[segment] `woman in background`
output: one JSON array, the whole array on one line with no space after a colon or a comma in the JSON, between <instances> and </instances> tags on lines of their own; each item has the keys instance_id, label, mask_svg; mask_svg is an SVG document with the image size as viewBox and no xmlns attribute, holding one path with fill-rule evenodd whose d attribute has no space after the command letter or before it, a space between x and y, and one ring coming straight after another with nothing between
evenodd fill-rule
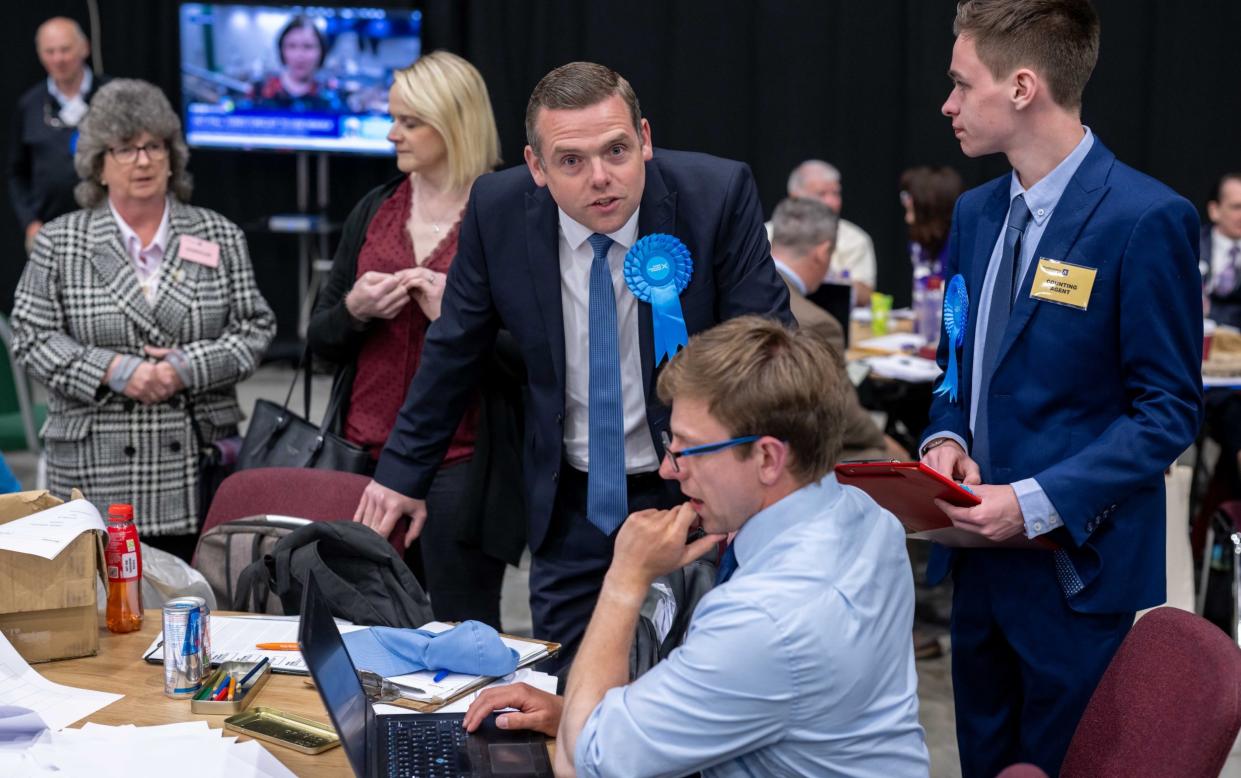
<instances>
[{"instance_id":1,"label":"woman in background","mask_svg":"<svg viewBox=\"0 0 1241 778\"><path fill-rule=\"evenodd\" d=\"M116 79L99 89L80 127L74 166L81 180L74 193L82 209L50 221L39 233L17 289L13 318L15 359L49 389L49 411L43 430L49 485L61 497L78 487L103 513L111 502L132 503L141 540L189 560L195 549L200 511L198 489L200 444L235 445L241 414L234 386L253 372L275 332L274 316L256 287L244 235L237 226L213 211L188 205L192 185L186 167L189 155L178 116L160 89L142 80Z\"/></svg>"},{"instance_id":2,"label":"woman in background","mask_svg":"<svg viewBox=\"0 0 1241 778\"><path fill-rule=\"evenodd\" d=\"M900 177L900 200L904 210L905 223L909 226L909 251L915 279L924 275L942 277L942 268L947 248L947 242L954 205L963 190L962 178L953 168L945 166L938 167L920 166L906 170Z\"/></svg>"},{"instance_id":3,"label":"woman in background","mask_svg":"<svg viewBox=\"0 0 1241 778\"><path fill-rule=\"evenodd\" d=\"M439 315L446 276L456 253L461 219L474 180L499 164L498 136L486 87L479 72L464 59L446 52L433 52L395 74L389 97L393 125L388 137L394 144L401 176L369 193L348 217L329 277L315 305L307 337L312 352L339 365L335 390L342 397L341 430L346 439L368 449L376 461L391 430L420 359L428 327ZM462 505L496 482L472 468L480 410L476 400L465 414L426 497L428 516L420 537L423 578L438 620L476 619L499 627L499 601L505 563L475 543L462 543L462 527L470 522ZM510 519L525 523L518 496ZM510 486L516 496L518 480Z\"/></svg>"}]
</instances>

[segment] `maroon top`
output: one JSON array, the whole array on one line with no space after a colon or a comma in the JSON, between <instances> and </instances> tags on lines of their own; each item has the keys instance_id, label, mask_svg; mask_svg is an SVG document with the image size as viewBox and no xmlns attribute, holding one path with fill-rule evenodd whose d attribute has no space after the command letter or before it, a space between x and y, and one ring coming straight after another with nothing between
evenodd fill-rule
<instances>
[{"instance_id":1,"label":"maroon top","mask_svg":"<svg viewBox=\"0 0 1241 778\"><path fill-rule=\"evenodd\" d=\"M420 360L430 322L416 302L411 300L393 319L375 319L360 349L344 429L346 439L367 448L377 460L394 424ZM358 258L356 278L369 271L391 273L420 265L440 273L447 273L458 247L460 217L424 262L418 264L406 225L412 204L412 185L407 177L376 212L370 223ZM452 464L471 458L474 449L479 404L476 395L471 401L446 453L444 465Z\"/></svg>"}]
</instances>

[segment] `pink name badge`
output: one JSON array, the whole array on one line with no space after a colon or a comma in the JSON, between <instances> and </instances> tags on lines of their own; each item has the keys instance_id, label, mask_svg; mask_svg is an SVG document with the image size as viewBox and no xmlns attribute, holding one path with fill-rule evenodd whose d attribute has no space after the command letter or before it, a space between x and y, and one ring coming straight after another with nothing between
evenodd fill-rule
<instances>
[{"instance_id":1,"label":"pink name badge","mask_svg":"<svg viewBox=\"0 0 1241 778\"><path fill-rule=\"evenodd\" d=\"M179 247L179 256L185 260L213 268L218 268L220 248L217 243L192 236L186 235L181 237Z\"/></svg>"}]
</instances>

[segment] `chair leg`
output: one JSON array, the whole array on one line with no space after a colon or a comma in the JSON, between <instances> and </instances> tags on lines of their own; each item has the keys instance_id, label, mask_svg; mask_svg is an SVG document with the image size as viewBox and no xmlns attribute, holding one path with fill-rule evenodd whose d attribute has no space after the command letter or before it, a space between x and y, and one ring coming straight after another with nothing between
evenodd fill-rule
<instances>
[{"instance_id":1,"label":"chair leg","mask_svg":"<svg viewBox=\"0 0 1241 778\"><path fill-rule=\"evenodd\" d=\"M1211 553L1215 538L1214 525L1209 520L1205 532L1205 538L1200 576L1199 586L1197 594L1196 611L1199 616L1204 615L1210 571Z\"/></svg>"},{"instance_id":2,"label":"chair leg","mask_svg":"<svg viewBox=\"0 0 1241 778\"><path fill-rule=\"evenodd\" d=\"M1233 546L1233 617L1232 621L1233 629L1233 637L1241 647L1241 531L1234 531L1230 536Z\"/></svg>"}]
</instances>

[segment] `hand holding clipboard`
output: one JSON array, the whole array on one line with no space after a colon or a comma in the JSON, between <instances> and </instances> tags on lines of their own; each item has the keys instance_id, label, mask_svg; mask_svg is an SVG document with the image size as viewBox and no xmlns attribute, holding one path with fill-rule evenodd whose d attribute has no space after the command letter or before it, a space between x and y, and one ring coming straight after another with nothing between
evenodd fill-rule
<instances>
[{"instance_id":1,"label":"hand holding clipboard","mask_svg":"<svg viewBox=\"0 0 1241 778\"><path fill-rule=\"evenodd\" d=\"M934 502L940 500L951 506L966 508L982 504L979 496L922 463L882 461L838 464L835 469L838 482L856 487L864 491L882 507L893 513L902 523L910 537L938 542L946 546L986 548L1056 549L1056 545L1044 537L1026 538L1023 531L1002 541L994 541L977 532L955 526L951 518Z\"/></svg>"}]
</instances>

